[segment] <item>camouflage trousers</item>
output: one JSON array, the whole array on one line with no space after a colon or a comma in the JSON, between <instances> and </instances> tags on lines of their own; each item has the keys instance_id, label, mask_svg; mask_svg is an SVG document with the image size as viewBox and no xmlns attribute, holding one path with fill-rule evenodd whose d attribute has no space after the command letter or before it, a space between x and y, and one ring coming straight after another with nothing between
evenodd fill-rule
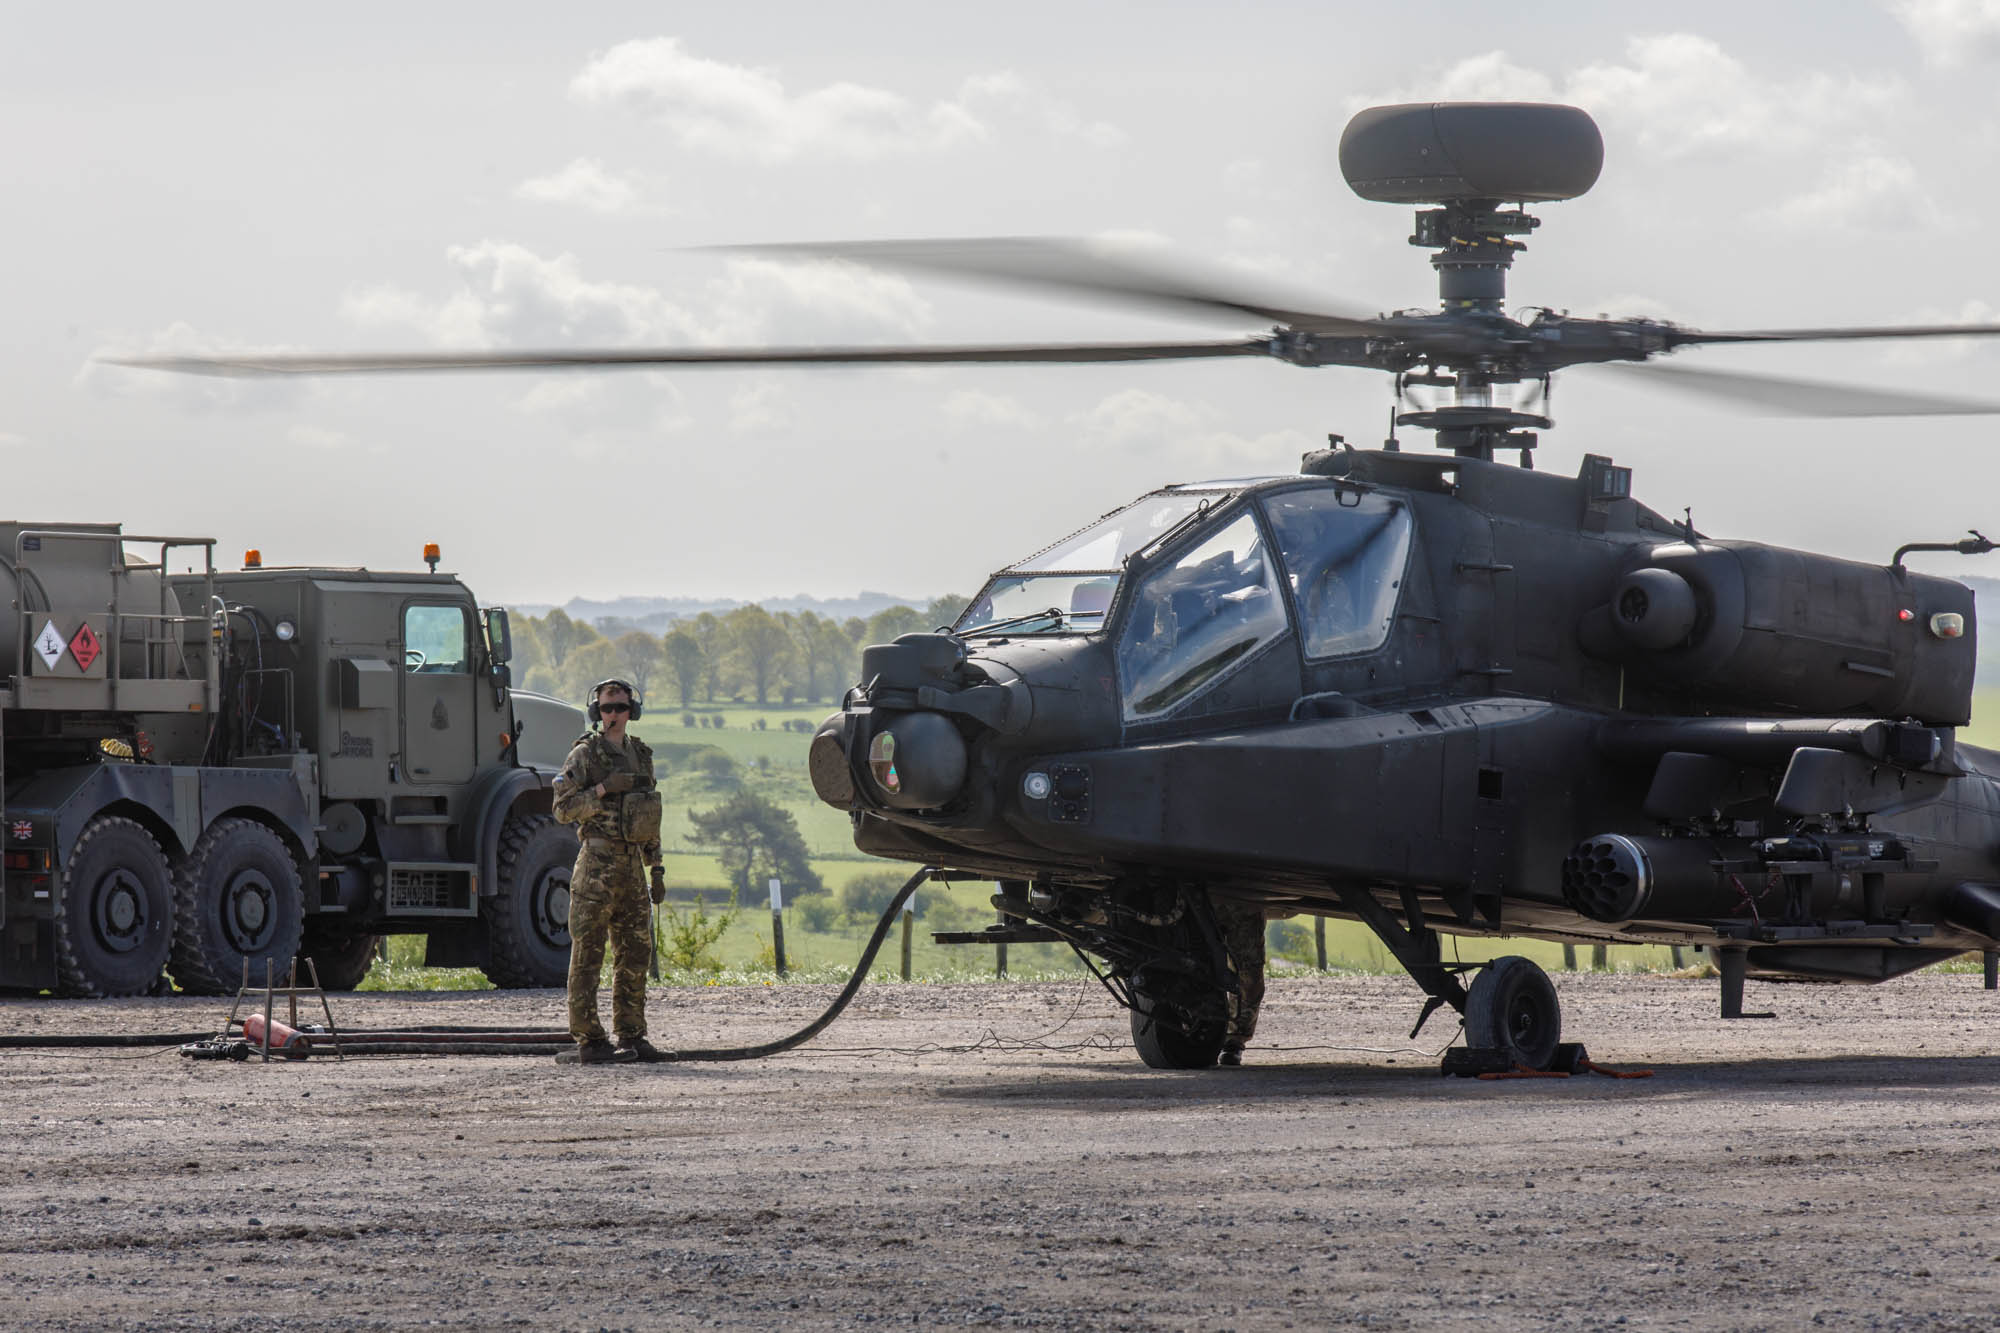
<instances>
[{"instance_id":1,"label":"camouflage trousers","mask_svg":"<svg viewBox=\"0 0 2000 1333\"><path fill-rule=\"evenodd\" d=\"M1241 1046L1253 1037L1265 993L1266 925L1262 909L1218 897L1213 901L1224 944L1236 974L1237 990L1229 999L1229 1018L1225 1041Z\"/></svg>"},{"instance_id":2,"label":"camouflage trousers","mask_svg":"<svg viewBox=\"0 0 2000 1333\"><path fill-rule=\"evenodd\" d=\"M569 916L571 955L568 982L568 1020L570 1033L578 1042L605 1038L598 1010L598 992L607 939L613 959L612 1008L613 1030L618 1038L645 1036L645 991L652 947L647 873L638 846L618 850L585 842L573 870Z\"/></svg>"}]
</instances>

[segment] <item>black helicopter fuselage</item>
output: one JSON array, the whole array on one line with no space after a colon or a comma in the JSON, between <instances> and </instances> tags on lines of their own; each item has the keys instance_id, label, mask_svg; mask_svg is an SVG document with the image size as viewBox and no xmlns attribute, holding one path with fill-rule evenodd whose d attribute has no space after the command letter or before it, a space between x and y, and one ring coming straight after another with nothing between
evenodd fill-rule
<instances>
[{"instance_id":1,"label":"black helicopter fuselage","mask_svg":"<svg viewBox=\"0 0 2000 1333\"><path fill-rule=\"evenodd\" d=\"M1969 713L1975 658L1972 592L1950 580L1760 545L1713 541L1631 499L1628 472L1592 456L1575 478L1469 459L1342 451L1312 456L1301 476L1168 489L997 575L952 633L914 636L867 651L863 684L815 736L813 776L823 798L852 811L861 849L998 881L1020 917L1111 960L1159 947L1157 924L1192 887L1286 911L1341 916L1446 932L1719 946L1756 974L1874 981L1993 942L2000 931L2000 757L1954 743Z\"/></svg>"}]
</instances>

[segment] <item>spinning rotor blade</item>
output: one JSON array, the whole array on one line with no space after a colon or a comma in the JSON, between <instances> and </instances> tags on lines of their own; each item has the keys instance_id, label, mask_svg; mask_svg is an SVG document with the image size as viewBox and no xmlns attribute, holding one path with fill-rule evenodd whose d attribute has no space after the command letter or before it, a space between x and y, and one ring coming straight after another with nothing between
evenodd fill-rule
<instances>
[{"instance_id":1,"label":"spinning rotor blade","mask_svg":"<svg viewBox=\"0 0 2000 1333\"><path fill-rule=\"evenodd\" d=\"M135 358L106 358L107 364L217 376L238 377L497 370L533 371L784 364L1096 363L1272 355L1270 338L1211 342L1047 344L972 346L686 349L626 349L262 355Z\"/></svg>"},{"instance_id":2,"label":"spinning rotor blade","mask_svg":"<svg viewBox=\"0 0 2000 1333\"><path fill-rule=\"evenodd\" d=\"M2000 402L1908 393L1676 365L1605 362L1601 368L1631 375L1636 383L1649 381L1661 387L1735 402L1783 414L1823 417L1939 416L2000 414Z\"/></svg>"},{"instance_id":3,"label":"spinning rotor blade","mask_svg":"<svg viewBox=\"0 0 2000 1333\"><path fill-rule=\"evenodd\" d=\"M1143 258L1127 248L1101 242L1065 238L999 237L987 238L774 244L720 247L732 253L813 259L833 259L930 272L996 283L1033 286L1080 295L1110 296L1128 304L1185 312L1246 315L1309 332L1345 336L1368 336L1383 332L1384 324L1363 312L1303 312L1263 299L1233 274L1199 272L1185 263L1170 265Z\"/></svg>"},{"instance_id":4,"label":"spinning rotor blade","mask_svg":"<svg viewBox=\"0 0 2000 1333\"><path fill-rule=\"evenodd\" d=\"M1676 330L1670 339L1674 345L1697 345L1707 343L1740 343L1954 337L1976 337L2000 335L2000 324L1947 324L1940 325L1869 326L1722 332L1709 332L1698 330Z\"/></svg>"}]
</instances>

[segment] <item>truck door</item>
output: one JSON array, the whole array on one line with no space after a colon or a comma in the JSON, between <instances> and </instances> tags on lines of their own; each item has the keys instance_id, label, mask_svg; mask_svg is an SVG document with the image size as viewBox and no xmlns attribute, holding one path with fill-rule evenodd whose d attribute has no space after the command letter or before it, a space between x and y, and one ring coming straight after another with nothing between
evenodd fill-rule
<instances>
[{"instance_id":1,"label":"truck door","mask_svg":"<svg viewBox=\"0 0 2000 1333\"><path fill-rule=\"evenodd\" d=\"M405 780L412 785L455 784L470 781L476 768L477 708L469 609L460 603L407 603L403 619L403 749Z\"/></svg>"}]
</instances>

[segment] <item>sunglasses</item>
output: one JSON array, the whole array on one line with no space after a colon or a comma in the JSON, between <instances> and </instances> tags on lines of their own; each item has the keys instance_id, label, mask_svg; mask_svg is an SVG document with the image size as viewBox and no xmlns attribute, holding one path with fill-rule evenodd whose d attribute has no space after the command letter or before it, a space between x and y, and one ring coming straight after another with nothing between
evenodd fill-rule
<instances>
[{"instance_id":1,"label":"sunglasses","mask_svg":"<svg viewBox=\"0 0 2000 1333\"><path fill-rule=\"evenodd\" d=\"M631 708L631 703L624 701L609 701L599 703L597 706L600 713L622 713L629 712Z\"/></svg>"}]
</instances>

